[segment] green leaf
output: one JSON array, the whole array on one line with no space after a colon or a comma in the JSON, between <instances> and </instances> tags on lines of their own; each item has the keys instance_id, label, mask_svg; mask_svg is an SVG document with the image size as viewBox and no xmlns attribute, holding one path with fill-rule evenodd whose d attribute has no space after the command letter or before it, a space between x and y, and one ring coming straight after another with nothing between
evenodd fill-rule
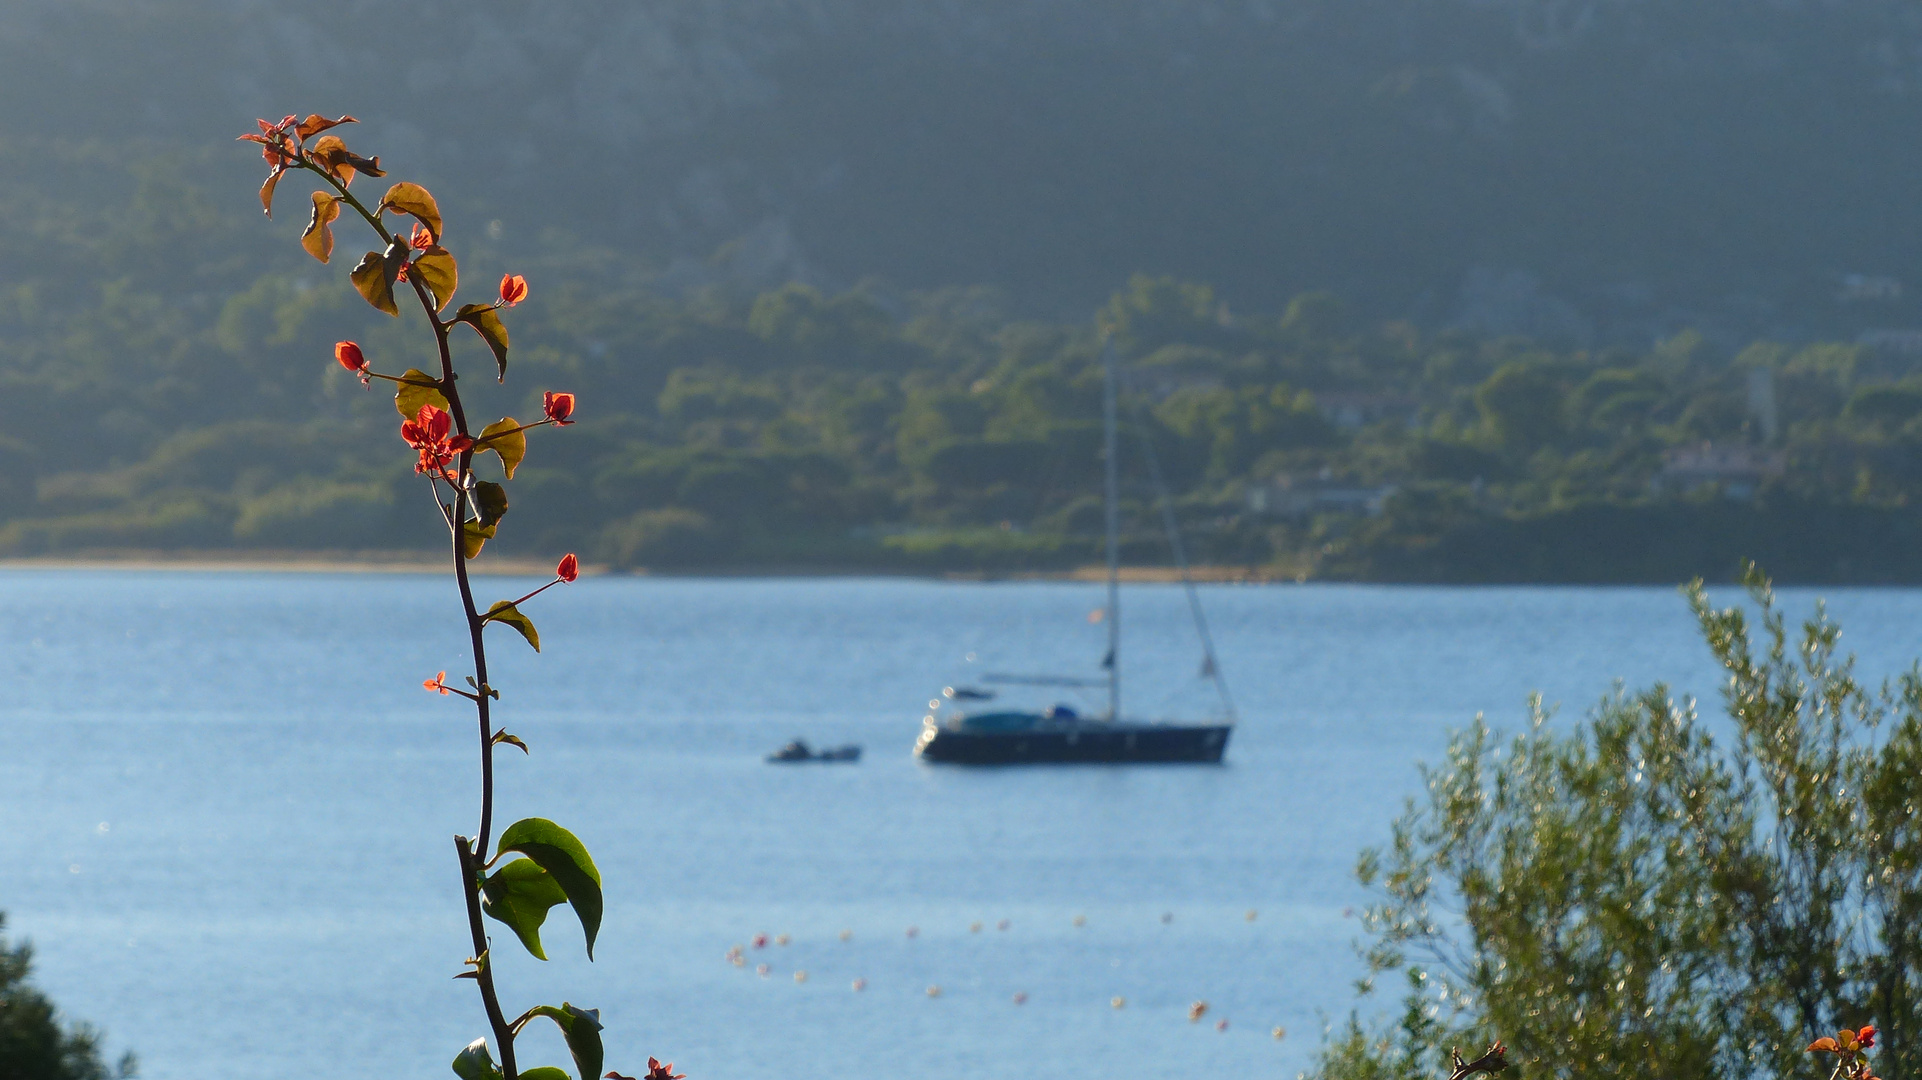
<instances>
[{"instance_id":1,"label":"green leaf","mask_svg":"<svg viewBox=\"0 0 1922 1080\"><path fill-rule=\"evenodd\" d=\"M422 186L408 182L400 182L393 185L383 196L376 212L394 211L413 215L429 230L437 245L442 231L442 220L434 197Z\"/></svg>"},{"instance_id":2,"label":"green leaf","mask_svg":"<svg viewBox=\"0 0 1922 1080\"><path fill-rule=\"evenodd\" d=\"M503 1080L503 1074L493 1061L484 1036L470 1044L453 1060L452 1069L461 1080Z\"/></svg>"},{"instance_id":3,"label":"green leaf","mask_svg":"<svg viewBox=\"0 0 1922 1080\"><path fill-rule=\"evenodd\" d=\"M538 1006L529 1010L529 1014L547 1017L559 1026L572 1055L578 1072L584 1077L599 1077L604 1063L604 1052L601 1035L602 1025L598 1017L598 1010L581 1010L564 1001L562 1007Z\"/></svg>"},{"instance_id":4,"label":"green leaf","mask_svg":"<svg viewBox=\"0 0 1922 1080\"><path fill-rule=\"evenodd\" d=\"M519 631L538 654L540 650L538 633L531 619L519 610L514 603L507 601L496 601L482 617L484 621L496 621L510 626Z\"/></svg>"},{"instance_id":5,"label":"green leaf","mask_svg":"<svg viewBox=\"0 0 1922 1080\"><path fill-rule=\"evenodd\" d=\"M473 495L480 522L483 527L495 525L505 514L509 507L505 489L502 485L490 482L482 481L476 484Z\"/></svg>"},{"instance_id":6,"label":"green leaf","mask_svg":"<svg viewBox=\"0 0 1922 1080\"><path fill-rule=\"evenodd\" d=\"M519 737L503 730L496 733L491 740L494 744L510 744L519 748L526 754L531 753L526 742Z\"/></svg>"},{"instance_id":7,"label":"green leaf","mask_svg":"<svg viewBox=\"0 0 1922 1080\"><path fill-rule=\"evenodd\" d=\"M564 1070L549 1066L519 1071L518 1076L524 1080L573 1080Z\"/></svg>"},{"instance_id":8,"label":"green leaf","mask_svg":"<svg viewBox=\"0 0 1922 1080\"><path fill-rule=\"evenodd\" d=\"M482 527L476 522L469 521L462 524L461 534L464 555L468 559L473 559L480 553L486 541L494 538L497 526Z\"/></svg>"},{"instance_id":9,"label":"green leaf","mask_svg":"<svg viewBox=\"0 0 1922 1080\"><path fill-rule=\"evenodd\" d=\"M568 831L546 819L530 818L515 822L500 835L496 854L511 851L526 855L554 876L565 892L583 926L589 960L601 921L603 906L600 875L584 845Z\"/></svg>"},{"instance_id":10,"label":"green leaf","mask_svg":"<svg viewBox=\"0 0 1922 1080\"><path fill-rule=\"evenodd\" d=\"M424 371L410 368L401 377L402 381L396 384L395 406L404 419L415 419L422 404L431 404L445 411L449 406L448 400L441 390L439 381Z\"/></svg>"},{"instance_id":11,"label":"green leaf","mask_svg":"<svg viewBox=\"0 0 1922 1080\"><path fill-rule=\"evenodd\" d=\"M308 253L324 264L328 262L335 243L330 224L340 216L340 198L327 193L317 191L312 194L312 210L309 221L301 238L301 244Z\"/></svg>"},{"instance_id":12,"label":"green leaf","mask_svg":"<svg viewBox=\"0 0 1922 1080\"><path fill-rule=\"evenodd\" d=\"M567 894L552 876L531 859L517 859L504 865L484 881L482 906L484 913L510 927L533 956L544 961L548 959L540 942L539 931L551 907L567 901Z\"/></svg>"},{"instance_id":13,"label":"green leaf","mask_svg":"<svg viewBox=\"0 0 1922 1080\"><path fill-rule=\"evenodd\" d=\"M468 304L459 309L454 321L467 323L476 330L494 353L499 371L499 379L504 381L509 343L508 333L495 308L490 305Z\"/></svg>"},{"instance_id":14,"label":"green leaf","mask_svg":"<svg viewBox=\"0 0 1922 1080\"><path fill-rule=\"evenodd\" d=\"M514 418L507 417L485 427L478 442L480 450L497 452L502 464L505 478L511 480L516 469L525 456L527 444L525 432Z\"/></svg>"},{"instance_id":15,"label":"green leaf","mask_svg":"<svg viewBox=\"0 0 1922 1080\"><path fill-rule=\"evenodd\" d=\"M410 270L410 277L417 277L433 294L436 300L436 311L445 309L457 289L458 281L457 263L453 256L443 248L436 246L427 249L414 261Z\"/></svg>"},{"instance_id":16,"label":"green leaf","mask_svg":"<svg viewBox=\"0 0 1922 1080\"><path fill-rule=\"evenodd\" d=\"M371 251L366 253L350 274L354 287L374 308L394 316L399 316L398 308L393 295L393 285L398 271L381 252Z\"/></svg>"}]
</instances>

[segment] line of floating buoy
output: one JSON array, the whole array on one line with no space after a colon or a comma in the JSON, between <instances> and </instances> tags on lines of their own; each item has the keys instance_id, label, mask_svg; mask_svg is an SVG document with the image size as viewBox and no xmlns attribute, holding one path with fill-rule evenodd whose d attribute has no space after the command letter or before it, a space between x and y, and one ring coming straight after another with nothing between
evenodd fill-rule
<instances>
[{"instance_id":1,"label":"line of floating buoy","mask_svg":"<svg viewBox=\"0 0 1922 1080\"><path fill-rule=\"evenodd\" d=\"M1188 1020L1192 1023L1200 1021L1211 1008L1206 1000L1197 1000L1190 1005L1187 1014ZM1124 1010L1127 1006L1127 999L1119 994L1109 999L1111 1010ZM854 993L864 992L869 982L863 977L855 977L849 986ZM932 984L925 988L925 995L930 999L943 997L943 988L938 984ZM1029 999L1027 991L1016 991L1010 999L1015 1006L1025 1005ZM1270 1030L1271 1037L1277 1041L1285 1040L1287 1032L1284 1026L1276 1025ZM796 984L806 984L810 974L804 969L794 971L792 978ZM765 963L756 966L756 974L764 978L771 974L771 967ZM1221 1018L1214 1025L1216 1032L1226 1032L1230 1025L1226 1018ZM731 958L739 965L739 958L731 953Z\"/></svg>"},{"instance_id":2,"label":"line of floating buoy","mask_svg":"<svg viewBox=\"0 0 1922 1080\"><path fill-rule=\"evenodd\" d=\"M1209 1011L1211 1005L1204 999L1193 1001L1186 1015L1190 1023L1198 1023ZM723 955L731 966L745 967L744 947L735 943ZM756 933L750 942L753 949L765 949L771 941L767 933ZM866 990L869 981L864 977L855 977L849 985L856 994ZM929 984L924 993L930 999L940 998L944 993L940 984ZM1026 991L1016 991L1010 999L1015 1006L1025 1005L1030 997ZM1112 1010L1126 1009L1126 998L1116 994L1108 1001ZM1286 1040L1286 1028L1277 1024L1269 1032L1275 1041ZM786 932L772 937L773 945L785 947L793 940ZM793 972L792 977L795 984L805 984L810 976L804 968ZM755 966L755 973L762 978L770 977L772 970L770 964L762 963ZM1071 924L1077 928L1086 928L1087 915L1078 913L1072 917ZM1225 1033L1230 1027L1228 1018L1219 1018L1213 1026L1217 1032ZM978 919L968 924L970 934L979 934L985 924ZM1012 925L1010 919L1002 918L995 923L997 931L1008 931ZM913 939L920 935L920 927L911 924L905 931L906 938ZM1244 915L1244 921L1252 923L1258 920L1258 910L1249 908ZM1173 924L1175 913L1168 910L1160 915L1162 925ZM853 930L841 929L836 936L843 942L851 941ZM1348 907L1341 910L1344 918L1354 917L1354 908Z\"/></svg>"},{"instance_id":3,"label":"line of floating buoy","mask_svg":"<svg viewBox=\"0 0 1922 1080\"><path fill-rule=\"evenodd\" d=\"M792 937L786 933L771 936L766 933L757 933L749 940L753 949L764 949L770 944L784 947L792 943ZM1089 924L1086 914L1078 913L1071 918L1072 927L1084 928ZM968 929L970 933L980 933L987 925L981 919L969 922ZM1165 910L1158 918L1163 925L1172 924L1175 920L1175 912ZM1012 924L1010 919L1002 918L995 922L995 930L1008 931ZM910 925L904 930L907 938L917 938L921 932L918 925ZM1256 909L1248 909L1244 914L1244 920L1251 923L1257 921L1259 914ZM852 929L841 929L836 936L845 943L853 938ZM1356 911L1351 907L1344 907L1341 913L1344 918L1354 917Z\"/></svg>"}]
</instances>

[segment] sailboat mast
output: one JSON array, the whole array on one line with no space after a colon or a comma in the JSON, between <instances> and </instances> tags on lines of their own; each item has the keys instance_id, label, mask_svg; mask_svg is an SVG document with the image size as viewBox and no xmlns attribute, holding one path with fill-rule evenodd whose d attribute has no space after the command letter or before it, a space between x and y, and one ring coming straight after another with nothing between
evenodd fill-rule
<instances>
[{"instance_id":1,"label":"sailboat mast","mask_svg":"<svg viewBox=\"0 0 1922 1080\"><path fill-rule=\"evenodd\" d=\"M1105 512L1107 570L1107 597L1106 622L1108 627L1109 645L1106 661L1109 686L1109 719L1120 720L1120 668L1118 652L1120 637L1118 597L1119 537L1117 418L1117 399L1115 351L1111 342L1103 342L1103 397Z\"/></svg>"}]
</instances>

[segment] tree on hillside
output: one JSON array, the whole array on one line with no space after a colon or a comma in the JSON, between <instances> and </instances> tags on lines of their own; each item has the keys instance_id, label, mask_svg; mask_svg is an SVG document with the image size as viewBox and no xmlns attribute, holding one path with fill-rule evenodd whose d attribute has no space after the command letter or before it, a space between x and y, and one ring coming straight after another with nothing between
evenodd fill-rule
<instances>
[{"instance_id":1,"label":"tree on hillside","mask_svg":"<svg viewBox=\"0 0 1922 1080\"><path fill-rule=\"evenodd\" d=\"M1315 1080L1409 1080L1446 1074L1450 1047L1471 1047L1499 1033L1531 1075L1696 1079L1806 1073L1803 1047L1843 1026L1875 1025L1884 1033L1876 1062L1881 1076L1912 1076L1922 1052L1922 846L1915 809L1922 796L1922 668L1879 690L1861 685L1837 650L1839 628L1818 609L1795 641L1762 576L1751 565L1745 582L1760 614L1712 608L1698 581L1687 593L1707 642L1726 673L1725 720L1707 722L1661 687L1608 699L1582 724L1558 730L1536 702L1532 726L1502 749L1481 720L1453 738L1445 762L1424 772L1428 796L1398 819L1388 849L1364 852L1358 873L1381 897L1366 913L1364 954L1374 976L1396 972L1406 985L1399 1015L1371 1028L1356 1016L1321 1049Z\"/></svg>"},{"instance_id":2,"label":"tree on hillside","mask_svg":"<svg viewBox=\"0 0 1922 1080\"><path fill-rule=\"evenodd\" d=\"M31 947L24 942L9 948L4 935L0 935L0 1080L124 1080L135 1075L136 1063L132 1053L124 1055L116 1067L110 1068L100 1058L100 1033L81 1022L63 1029L51 1000L27 982L31 967ZM4 930L4 915L0 915L0 930Z\"/></svg>"}]
</instances>

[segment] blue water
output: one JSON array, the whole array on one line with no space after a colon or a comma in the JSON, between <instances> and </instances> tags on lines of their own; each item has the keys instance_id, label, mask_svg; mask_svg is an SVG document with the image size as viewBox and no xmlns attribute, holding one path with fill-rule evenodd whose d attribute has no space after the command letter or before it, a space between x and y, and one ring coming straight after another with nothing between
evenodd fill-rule
<instances>
[{"instance_id":1,"label":"blue water","mask_svg":"<svg viewBox=\"0 0 1922 1080\"><path fill-rule=\"evenodd\" d=\"M972 584L893 580L678 580L598 578L553 591L533 604L546 655L500 629L491 647L506 725L534 748L501 759L501 820L544 815L571 827L594 850L609 893L595 964L564 907L546 925L550 964L533 961L496 925L496 968L510 1011L561 998L603 1010L611 1067L638 1074L652 1053L697 1079L963 1080L993 1070L1046 1079L1166 1074L1292 1076L1352 1001L1356 849L1378 840L1449 729L1485 711L1497 725L1518 726L1533 689L1577 715L1613 686L1665 680L1713 701L1719 678L1673 590L1208 587L1204 597L1242 718L1224 767L961 769L921 766L906 754L932 692L990 669L1091 671L1107 631L1087 618L1099 592L1080 584ZM5 571L0 581L0 910L37 951L38 980L69 1013L107 1028L110 1050L136 1049L150 1080L367 1075L444 1078L453 1053L485 1029L470 983L451 981L468 952L450 836L474 830L474 735L465 703L422 692L423 677L466 670L451 584L433 577L107 571ZM1212 704L1178 589L1142 585L1124 590L1128 712L1197 715ZM1857 589L1829 594L1849 645L1877 678L1922 653L1922 592ZM773 767L759 757L793 736L868 747L858 766ZM538 1027L522 1041L522 1064L567 1063L559 1038ZM761 933L791 936L729 965L726 950ZM521 581L482 580L483 598L525 592ZM1195 999L1230 1026L1186 1022ZM1804 614L1815 595L1789 591L1791 610Z\"/></svg>"}]
</instances>

